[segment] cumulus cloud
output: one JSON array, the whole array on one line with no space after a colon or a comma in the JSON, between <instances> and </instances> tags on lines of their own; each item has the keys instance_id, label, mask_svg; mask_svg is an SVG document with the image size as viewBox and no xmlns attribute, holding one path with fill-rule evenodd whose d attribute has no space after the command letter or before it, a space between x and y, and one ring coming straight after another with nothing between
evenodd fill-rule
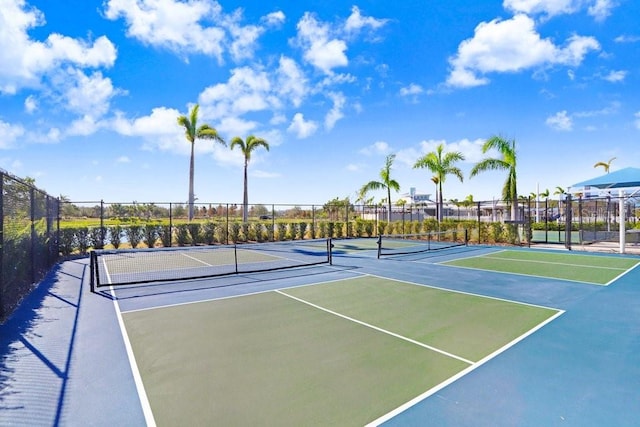
<instances>
[{"instance_id":1,"label":"cumulus cloud","mask_svg":"<svg viewBox=\"0 0 640 427\"><path fill-rule=\"evenodd\" d=\"M547 118L545 123L553 129L561 131L571 131L573 128L573 120L568 114L566 110L564 110L559 112L554 115Z\"/></svg>"},{"instance_id":2,"label":"cumulus cloud","mask_svg":"<svg viewBox=\"0 0 640 427\"><path fill-rule=\"evenodd\" d=\"M329 25L325 23L318 21L313 14L306 12L297 25L297 31L296 42L304 51L303 57L310 64L327 74L331 74L334 68L348 66L348 59L346 55L347 45L345 41L332 36Z\"/></svg>"},{"instance_id":3,"label":"cumulus cloud","mask_svg":"<svg viewBox=\"0 0 640 427\"><path fill-rule=\"evenodd\" d=\"M366 155L372 155L377 154L382 155L386 155L390 153L391 149L388 143L384 141L376 141L371 145L364 148L360 150L360 153Z\"/></svg>"},{"instance_id":4,"label":"cumulus cloud","mask_svg":"<svg viewBox=\"0 0 640 427\"><path fill-rule=\"evenodd\" d=\"M347 19L344 28L347 33L357 33L364 29L368 29L375 30L380 28L384 26L389 20L383 19L379 19L369 16L363 16L357 6L352 6L351 15Z\"/></svg>"},{"instance_id":5,"label":"cumulus cloud","mask_svg":"<svg viewBox=\"0 0 640 427\"><path fill-rule=\"evenodd\" d=\"M272 87L266 72L248 67L232 69L230 79L225 83L220 83L207 88L199 95L199 101L204 117L210 117L214 119L220 119L232 116L238 116L253 111L262 111L279 104L278 99L271 94Z\"/></svg>"},{"instance_id":6,"label":"cumulus cloud","mask_svg":"<svg viewBox=\"0 0 640 427\"><path fill-rule=\"evenodd\" d=\"M622 70L618 70L616 71L612 71L607 74L607 75L603 76L603 79L610 82L615 83L624 81L627 75L627 71Z\"/></svg>"},{"instance_id":7,"label":"cumulus cloud","mask_svg":"<svg viewBox=\"0 0 640 427\"><path fill-rule=\"evenodd\" d=\"M279 66L276 72L277 88L279 95L285 98L288 98L295 107L299 107L308 91L308 80L296 62L292 59L282 55L279 61Z\"/></svg>"},{"instance_id":8,"label":"cumulus cloud","mask_svg":"<svg viewBox=\"0 0 640 427\"><path fill-rule=\"evenodd\" d=\"M341 93L335 93L333 92L328 94L328 96L333 102L333 106L327 114L325 118L325 128L330 131L335 125L336 122L344 117L343 110L346 100L345 96Z\"/></svg>"},{"instance_id":9,"label":"cumulus cloud","mask_svg":"<svg viewBox=\"0 0 640 427\"><path fill-rule=\"evenodd\" d=\"M618 5L617 0L504 0L503 7L508 10L517 14L522 13L529 15L542 15L547 18L550 18L559 15L576 13L586 8L587 13L597 21L602 21L610 15L612 9Z\"/></svg>"},{"instance_id":10,"label":"cumulus cloud","mask_svg":"<svg viewBox=\"0 0 640 427\"><path fill-rule=\"evenodd\" d=\"M270 13L269 14L263 17L262 17L261 21L266 25L270 27L277 27L283 24L284 23L286 18L284 13L281 11L278 11Z\"/></svg>"},{"instance_id":11,"label":"cumulus cloud","mask_svg":"<svg viewBox=\"0 0 640 427\"><path fill-rule=\"evenodd\" d=\"M486 84L490 81L485 75L491 73L498 73L517 72L531 68L555 65L565 65L576 66L580 64L589 51L600 50L600 45L594 38L575 35L569 38L563 47L556 46L550 39L543 39L537 31L533 19L523 14L519 14L508 20L502 20L496 19L490 22L483 22L476 27L474 37L466 40L461 43L455 56L449 59L451 70L447 80L448 85L454 87L472 87Z\"/></svg>"},{"instance_id":12,"label":"cumulus cloud","mask_svg":"<svg viewBox=\"0 0 640 427\"><path fill-rule=\"evenodd\" d=\"M108 0L105 4L105 17L111 20L124 19L127 25L127 35L149 45L165 48L178 52L195 52L214 56L221 60L225 34L223 29L206 24L218 21L222 13L221 6L216 2L204 0L194 0L187 2L172 0L159 1L147 0Z\"/></svg>"},{"instance_id":13,"label":"cumulus cloud","mask_svg":"<svg viewBox=\"0 0 640 427\"><path fill-rule=\"evenodd\" d=\"M16 142L20 138L25 134L25 130L22 126L18 125L13 125L4 121L0 120L0 149L5 149L13 147Z\"/></svg>"},{"instance_id":14,"label":"cumulus cloud","mask_svg":"<svg viewBox=\"0 0 640 427\"><path fill-rule=\"evenodd\" d=\"M26 87L38 87L42 84L43 78L53 71L68 66L79 68L111 67L114 63L117 55L115 46L106 37L101 36L91 42L69 37L55 33L50 34L44 41L32 39L30 33L33 29L43 25L45 21L44 15L36 8L27 6L23 0L4 0L0 9L0 78L0 93L14 94L19 90Z\"/></svg>"},{"instance_id":15,"label":"cumulus cloud","mask_svg":"<svg viewBox=\"0 0 640 427\"><path fill-rule=\"evenodd\" d=\"M310 136L315 133L318 127L317 123L313 121L305 121L303 113L296 113L294 116L290 125L288 128L288 132L295 134L298 139L304 139Z\"/></svg>"}]
</instances>

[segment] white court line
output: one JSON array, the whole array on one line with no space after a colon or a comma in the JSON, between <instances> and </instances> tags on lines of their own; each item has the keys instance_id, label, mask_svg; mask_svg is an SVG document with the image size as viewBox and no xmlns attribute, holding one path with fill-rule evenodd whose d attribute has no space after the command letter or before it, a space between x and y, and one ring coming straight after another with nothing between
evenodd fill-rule
<instances>
[{"instance_id":1,"label":"white court line","mask_svg":"<svg viewBox=\"0 0 640 427\"><path fill-rule=\"evenodd\" d=\"M623 272L605 284L605 286L607 286L613 283L636 268L640 265L640 263L636 263L635 265Z\"/></svg>"},{"instance_id":2,"label":"white court line","mask_svg":"<svg viewBox=\"0 0 640 427\"><path fill-rule=\"evenodd\" d=\"M566 266L570 267L593 268L601 269L620 270L626 271L628 268L620 267L613 267L599 266L580 264L565 263L559 262L550 261L534 260L513 258L496 256L489 256L492 254L489 254L483 257L488 258L502 260L511 261L546 264Z\"/></svg>"},{"instance_id":3,"label":"white court line","mask_svg":"<svg viewBox=\"0 0 640 427\"><path fill-rule=\"evenodd\" d=\"M530 274L512 272L496 270L462 266L445 264L446 263L438 263L438 265L448 268L457 268L461 269L472 270L485 273L493 273L502 274L541 279L554 280L590 285L601 286L606 286L605 284L601 283L577 280L562 278L551 276L546 276Z\"/></svg>"},{"instance_id":4,"label":"white court line","mask_svg":"<svg viewBox=\"0 0 640 427\"><path fill-rule=\"evenodd\" d=\"M121 332L136 388L140 401L147 427L155 427L156 423L152 411L142 380L129 338L124 323L121 311L120 312L119 304L114 292L113 286L110 286L110 291L112 298L118 322Z\"/></svg>"},{"instance_id":5,"label":"white court line","mask_svg":"<svg viewBox=\"0 0 640 427\"><path fill-rule=\"evenodd\" d=\"M331 310L294 296L286 293L280 290L276 290L277 293L320 310L361 325L377 331L411 343L441 354L451 358L456 359L470 365L474 365L474 362L459 356L406 337L353 318Z\"/></svg>"},{"instance_id":6,"label":"white court line","mask_svg":"<svg viewBox=\"0 0 640 427\"><path fill-rule=\"evenodd\" d=\"M178 252L182 255L187 258L194 260L203 264L206 266L210 267L213 265L206 262L189 255L183 252ZM189 268L191 267L187 267L185 268ZM229 263L228 265L230 265Z\"/></svg>"},{"instance_id":7,"label":"white court line","mask_svg":"<svg viewBox=\"0 0 640 427\"><path fill-rule=\"evenodd\" d=\"M457 374L451 377L445 381L435 386L418 396L366 425L366 427L381 425L386 422L432 395L466 375L513 346L523 340L549 323L564 313L564 311L560 311L556 314L519 337L485 357L479 361L461 371Z\"/></svg>"}]
</instances>

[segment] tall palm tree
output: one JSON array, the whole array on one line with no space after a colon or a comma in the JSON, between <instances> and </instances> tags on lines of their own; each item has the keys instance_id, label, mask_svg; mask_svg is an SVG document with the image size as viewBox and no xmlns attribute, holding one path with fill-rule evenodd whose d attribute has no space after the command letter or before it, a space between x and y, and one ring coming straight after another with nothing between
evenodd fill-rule
<instances>
[{"instance_id":1,"label":"tall palm tree","mask_svg":"<svg viewBox=\"0 0 640 427\"><path fill-rule=\"evenodd\" d=\"M431 180L435 185L435 197L436 207L435 211L436 219L440 220L439 219L440 217L439 212L440 210L438 200L440 199L438 198L439 192L438 188L440 181L440 180L437 176L433 176L432 175Z\"/></svg>"},{"instance_id":2,"label":"tall palm tree","mask_svg":"<svg viewBox=\"0 0 640 427\"><path fill-rule=\"evenodd\" d=\"M198 114L200 105L196 104L192 108L188 116L180 115L177 119L177 124L185 129L185 136L191 145L190 158L189 181L188 208L188 218L190 222L193 218L194 214L194 148L196 139L207 139L212 140L226 146L225 142L218 134L216 129L207 124L197 125Z\"/></svg>"},{"instance_id":3,"label":"tall palm tree","mask_svg":"<svg viewBox=\"0 0 640 427\"><path fill-rule=\"evenodd\" d=\"M594 164L594 168L600 167L604 167L605 173L607 173L608 175L612 161L616 159L616 157L611 157L608 162L596 162L598 163Z\"/></svg>"},{"instance_id":4,"label":"tall palm tree","mask_svg":"<svg viewBox=\"0 0 640 427\"><path fill-rule=\"evenodd\" d=\"M456 176L462 183L463 175L460 169L454 166L455 162L464 160L465 158L463 154L459 152L450 152L444 153L444 144L442 143L437 146L435 151L426 154L417 160L412 168L425 168L434 173L437 179L439 204L438 217L438 221L441 221L443 216L443 201L442 184L446 181L446 176L451 174Z\"/></svg>"},{"instance_id":5,"label":"tall palm tree","mask_svg":"<svg viewBox=\"0 0 640 427\"><path fill-rule=\"evenodd\" d=\"M373 190L387 189L387 196L386 201L388 206L387 217L387 221L391 222L391 189L397 192L401 189L399 183L391 178L391 170L393 162L395 159L395 154L391 154L386 157L385 166L381 169L380 174L381 181L370 181L361 188L360 193L366 193Z\"/></svg>"},{"instance_id":6,"label":"tall palm tree","mask_svg":"<svg viewBox=\"0 0 640 427\"><path fill-rule=\"evenodd\" d=\"M493 136L484 143L482 149L483 155L494 148L501 154L501 158L487 158L482 160L473 167L470 173L470 177L475 177L478 173L490 170L507 170L507 177L502 190L502 197L507 203L511 204L511 218L517 221L517 201L518 203L516 164L517 156L515 140L507 140L499 136Z\"/></svg>"},{"instance_id":7,"label":"tall palm tree","mask_svg":"<svg viewBox=\"0 0 640 427\"><path fill-rule=\"evenodd\" d=\"M240 137L234 137L231 142L230 148L233 150L235 147L239 147L244 157L244 182L243 205L243 222L248 222L248 176L247 171L252 152L259 147L264 147L268 152L270 147L267 141L253 135L249 135L244 142Z\"/></svg>"}]
</instances>

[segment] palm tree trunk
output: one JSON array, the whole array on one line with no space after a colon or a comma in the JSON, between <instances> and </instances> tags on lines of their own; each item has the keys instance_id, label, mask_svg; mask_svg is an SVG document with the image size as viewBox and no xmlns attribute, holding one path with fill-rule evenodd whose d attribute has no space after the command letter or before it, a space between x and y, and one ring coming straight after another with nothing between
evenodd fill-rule
<instances>
[{"instance_id":1,"label":"palm tree trunk","mask_svg":"<svg viewBox=\"0 0 640 427\"><path fill-rule=\"evenodd\" d=\"M188 220L191 221L194 215L194 145L196 145L192 141L191 146L190 164L189 175L189 181L188 210Z\"/></svg>"},{"instance_id":2,"label":"palm tree trunk","mask_svg":"<svg viewBox=\"0 0 640 427\"><path fill-rule=\"evenodd\" d=\"M439 223L442 222L443 218L443 207L444 209L443 202L442 185L442 181L439 181L439 199L440 209L438 213L439 217L438 216L438 221Z\"/></svg>"},{"instance_id":3,"label":"palm tree trunk","mask_svg":"<svg viewBox=\"0 0 640 427\"><path fill-rule=\"evenodd\" d=\"M243 221L244 223L248 222L248 176L247 171L248 167L248 163L245 159L244 172L244 183L243 206Z\"/></svg>"},{"instance_id":4,"label":"palm tree trunk","mask_svg":"<svg viewBox=\"0 0 640 427\"><path fill-rule=\"evenodd\" d=\"M387 197L388 202L388 206L387 221L390 225L391 221L391 207L392 205L390 195L390 188L391 187L387 186L388 194L388 199Z\"/></svg>"}]
</instances>

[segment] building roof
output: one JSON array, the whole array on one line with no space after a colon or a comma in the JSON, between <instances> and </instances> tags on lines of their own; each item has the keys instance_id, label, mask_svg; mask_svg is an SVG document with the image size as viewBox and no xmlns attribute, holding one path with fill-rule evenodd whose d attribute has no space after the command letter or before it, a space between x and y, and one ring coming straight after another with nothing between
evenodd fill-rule
<instances>
[{"instance_id":1,"label":"building roof","mask_svg":"<svg viewBox=\"0 0 640 427\"><path fill-rule=\"evenodd\" d=\"M630 167L615 171L607 174L574 184L570 188L575 188L594 187L600 189L615 189L640 187L640 168L635 168Z\"/></svg>"}]
</instances>

